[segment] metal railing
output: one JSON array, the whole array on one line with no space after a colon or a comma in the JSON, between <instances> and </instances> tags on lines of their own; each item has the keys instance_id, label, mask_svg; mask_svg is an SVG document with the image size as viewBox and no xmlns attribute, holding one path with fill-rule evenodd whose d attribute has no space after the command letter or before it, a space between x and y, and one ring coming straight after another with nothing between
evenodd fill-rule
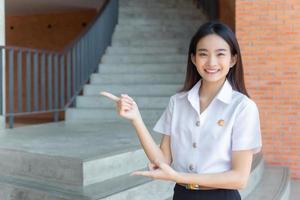
<instances>
[{"instance_id":1,"label":"metal railing","mask_svg":"<svg viewBox=\"0 0 300 200\"><path fill-rule=\"evenodd\" d=\"M59 112L64 111L70 106L74 104L76 97L81 91L89 79L91 74L97 71L100 60L106 49L111 43L112 35L118 19L118 0L107 0L99 14L95 19L79 37L70 45L60 52L37 49L23 48L11 46L0 46L0 61L5 58L5 66L0 62L0 94L2 98L0 98L0 106L5 101L5 108L0 110L2 116L9 119L9 127L12 128L14 124L14 117L17 116L47 113L53 113L54 121L59 121ZM6 84L5 91L2 91L2 83ZM4 71L5 73L4 80L2 80L2 75Z\"/></svg>"}]
</instances>

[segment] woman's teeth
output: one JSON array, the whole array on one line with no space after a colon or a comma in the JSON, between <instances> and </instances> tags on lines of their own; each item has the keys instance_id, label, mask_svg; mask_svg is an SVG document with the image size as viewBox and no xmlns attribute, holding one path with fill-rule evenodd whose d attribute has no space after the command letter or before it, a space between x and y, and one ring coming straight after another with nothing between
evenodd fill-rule
<instances>
[{"instance_id":1,"label":"woman's teeth","mask_svg":"<svg viewBox=\"0 0 300 200\"><path fill-rule=\"evenodd\" d=\"M204 70L208 73L215 73L219 71L219 69L206 69Z\"/></svg>"}]
</instances>

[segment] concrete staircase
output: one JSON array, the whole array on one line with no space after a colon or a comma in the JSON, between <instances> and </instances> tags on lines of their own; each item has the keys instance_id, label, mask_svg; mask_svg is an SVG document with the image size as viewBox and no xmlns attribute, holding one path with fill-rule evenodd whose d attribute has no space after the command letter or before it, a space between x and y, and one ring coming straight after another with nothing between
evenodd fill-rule
<instances>
[{"instance_id":1,"label":"concrete staircase","mask_svg":"<svg viewBox=\"0 0 300 200\"><path fill-rule=\"evenodd\" d=\"M76 108L68 109L66 113L66 122L77 122L86 121L91 122L120 120L116 114L114 105L108 100L99 96L99 91L106 90L118 95L122 93L127 93L134 97L139 106L144 119L148 121L156 121L163 111L168 102L170 96L175 93L182 86L186 65L189 40L197 29L206 18L198 8L189 1L178 1L174 0L160 1L146 1L127 0L120 1L119 18L119 23L116 28L114 33L111 47L108 48L99 65L99 73L92 74L90 84L84 86L83 96L78 96L77 101Z\"/></svg>"},{"instance_id":2,"label":"concrete staircase","mask_svg":"<svg viewBox=\"0 0 300 200\"><path fill-rule=\"evenodd\" d=\"M187 57L187 50L191 36L197 28L205 19L201 12L186 0L120 0L120 9L119 22L114 33L112 45L108 49L99 66L99 73L93 74L89 85L85 85L83 95L76 98L76 108L71 108L66 111L66 121L18 128L0 131L0 200L131 200L162 200L171 199L174 183L148 179L144 177L128 176L132 171L144 169L148 161L139 143L132 126L125 120L117 116L114 103L98 94L102 90L106 90L118 95L125 92L134 97L139 106L147 127L151 131L155 123L167 105L170 96L176 92L183 83ZM241 191L242 199L253 200L289 200L290 181L288 168L265 166L262 154L257 154L254 159L249 182L247 188ZM156 141L160 142L160 134L151 133Z\"/></svg>"}]
</instances>

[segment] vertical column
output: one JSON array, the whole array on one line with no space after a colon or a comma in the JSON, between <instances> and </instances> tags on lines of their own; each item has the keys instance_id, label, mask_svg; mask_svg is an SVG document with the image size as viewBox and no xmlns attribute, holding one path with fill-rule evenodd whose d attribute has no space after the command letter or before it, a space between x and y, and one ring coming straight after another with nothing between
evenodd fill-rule
<instances>
[{"instance_id":1,"label":"vertical column","mask_svg":"<svg viewBox=\"0 0 300 200\"><path fill-rule=\"evenodd\" d=\"M1 72L0 83L1 91L0 98L2 98L0 105L1 106L0 119L0 129L6 128L5 127L5 119L4 115L6 111L5 110L5 53L3 49L2 55L2 59L0 56L0 61L2 64L2 68L0 68ZM5 0L0 0L0 45L3 46L5 45Z\"/></svg>"}]
</instances>

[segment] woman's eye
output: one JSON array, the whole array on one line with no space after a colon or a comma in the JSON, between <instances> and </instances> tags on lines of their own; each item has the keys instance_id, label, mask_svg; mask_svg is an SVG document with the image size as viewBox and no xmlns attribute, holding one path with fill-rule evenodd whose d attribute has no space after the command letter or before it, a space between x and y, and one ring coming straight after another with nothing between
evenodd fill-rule
<instances>
[{"instance_id":1,"label":"woman's eye","mask_svg":"<svg viewBox=\"0 0 300 200\"><path fill-rule=\"evenodd\" d=\"M205 56L207 55L203 53L199 53L199 56Z\"/></svg>"},{"instance_id":2,"label":"woman's eye","mask_svg":"<svg viewBox=\"0 0 300 200\"><path fill-rule=\"evenodd\" d=\"M221 53L216 55L220 56L224 56L226 54Z\"/></svg>"}]
</instances>

